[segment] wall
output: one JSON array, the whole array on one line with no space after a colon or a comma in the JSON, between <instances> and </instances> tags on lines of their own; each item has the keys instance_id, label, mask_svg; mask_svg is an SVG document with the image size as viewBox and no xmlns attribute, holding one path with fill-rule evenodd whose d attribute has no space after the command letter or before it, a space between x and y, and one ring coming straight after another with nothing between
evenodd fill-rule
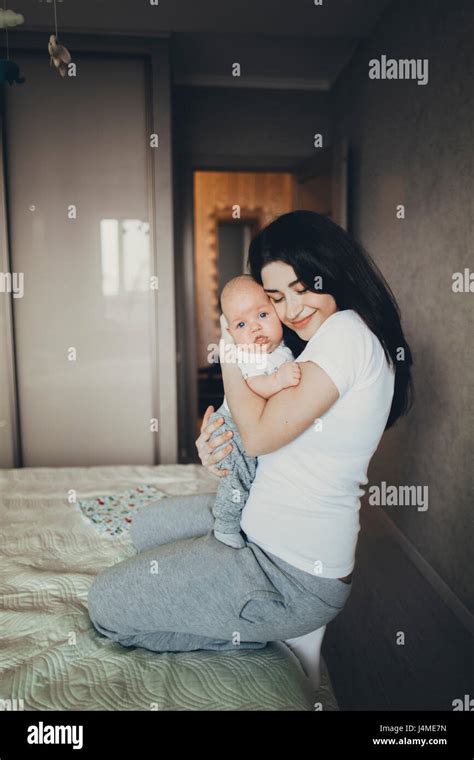
<instances>
[{"instance_id":1,"label":"wall","mask_svg":"<svg viewBox=\"0 0 474 760\"><path fill-rule=\"evenodd\" d=\"M173 104L174 136L180 151L196 157L200 155L212 155L217 162L219 158L226 163L234 156L246 156L260 158L267 156L273 160L275 156L302 157L314 155L313 136L315 132L321 133L325 142L330 140L331 120L328 92L305 91L258 90L242 88L201 88L175 87Z\"/></svg>"},{"instance_id":2,"label":"wall","mask_svg":"<svg viewBox=\"0 0 474 760\"><path fill-rule=\"evenodd\" d=\"M468 608L472 603L473 469L472 465L474 376L472 340L474 294L452 292L452 274L472 265L473 134L472 63L473 14L471 1L399 0L391 5L369 39L363 42L331 91L335 134L349 137L351 174L351 231L373 255L395 293L401 309L403 325L415 356L414 379L418 398L411 414L386 434L369 470L370 483L429 485L428 511L419 511L414 507L386 507L386 512ZM409 80L371 80L368 76L368 61L384 54L391 58L429 58L429 83L424 86ZM396 219L396 204L406 205L406 219Z\"/></svg>"}]
</instances>

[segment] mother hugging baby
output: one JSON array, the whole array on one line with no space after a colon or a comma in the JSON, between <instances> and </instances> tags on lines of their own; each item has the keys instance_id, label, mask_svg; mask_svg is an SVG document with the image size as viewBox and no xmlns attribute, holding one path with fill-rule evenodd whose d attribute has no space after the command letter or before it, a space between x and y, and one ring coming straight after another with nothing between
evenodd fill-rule
<instances>
[{"instance_id":1,"label":"mother hugging baby","mask_svg":"<svg viewBox=\"0 0 474 760\"><path fill-rule=\"evenodd\" d=\"M129 533L139 554L104 570L94 581L89 592L89 613L96 630L126 646L141 646L158 652L203 649L262 648L270 641L285 640L296 651L308 676L313 677L312 658L316 631L338 615L350 595L358 534L360 501L369 463L385 430L409 409L412 400L411 353L403 333L395 297L372 260L345 231L325 216L309 211L294 211L276 219L253 238L249 251L250 276L239 277L223 289L221 303L226 319L222 319L221 361L226 400L217 413L208 408L196 443L202 463L221 479L216 494L175 497L144 508L135 518ZM245 348L236 361L227 361L232 345ZM150 574L150 560L158 560L159 574Z\"/></svg>"}]
</instances>

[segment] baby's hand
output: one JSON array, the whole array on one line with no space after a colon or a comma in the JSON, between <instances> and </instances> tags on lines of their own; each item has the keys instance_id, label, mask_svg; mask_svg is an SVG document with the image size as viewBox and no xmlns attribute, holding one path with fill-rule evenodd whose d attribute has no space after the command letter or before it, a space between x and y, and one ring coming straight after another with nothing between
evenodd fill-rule
<instances>
[{"instance_id":1,"label":"baby's hand","mask_svg":"<svg viewBox=\"0 0 474 760\"><path fill-rule=\"evenodd\" d=\"M298 362L294 361L292 362L287 362L280 366L276 373L277 380L282 389L289 387L298 385L301 378L301 369Z\"/></svg>"}]
</instances>

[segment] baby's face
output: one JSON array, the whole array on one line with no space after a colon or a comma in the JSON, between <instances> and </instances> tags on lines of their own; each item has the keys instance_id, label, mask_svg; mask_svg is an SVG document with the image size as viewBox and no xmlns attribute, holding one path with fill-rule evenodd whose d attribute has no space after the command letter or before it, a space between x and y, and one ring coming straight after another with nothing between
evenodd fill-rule
<instances>
[{"instance_id":1,"label":"baby's face","mask_svg":"<svg viewBox=\"0 0 474 760\"><path fill-rule=\"evenodd\" d=\"M225 306L225 314L229 327L229 331L237 345L248 345L252 344L265 345L268 353L272 352L281 342L283 335L282 325L270 300L261 286L252 285L248 290L244 290L227 298Z\"/></svg>"}]
</instances>

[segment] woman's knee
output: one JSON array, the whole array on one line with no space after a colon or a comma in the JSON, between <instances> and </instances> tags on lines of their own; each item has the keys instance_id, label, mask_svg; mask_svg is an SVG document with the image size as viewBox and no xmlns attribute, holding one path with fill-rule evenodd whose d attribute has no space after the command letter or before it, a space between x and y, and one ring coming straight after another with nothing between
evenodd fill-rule
<instances>
[{"instance_id":1,"label":"woman's knee","mask_svg":"<svg viewBox=\"0 0 474 760\"><path fill-rule=\"evenodd\" d=\"M89 615L90 619L95 618L102 607L101 599L102 597L102 588L101 575L97 575L94 579L88 590L87 603Z\"/></svg>"},{"instance_id":2,"label":"woman's knee","mask_svg":"<svg viewBox=\"0 0 474 760\"><path fill-rule=\"evenodd\" d=\"M114 620L114 606L111 602L114 596L113 590L109 576L108 568L96 576L89 588L87 600L88 612L90 618L96 628L110 630L114 630L119 620Z\"/></svg>"},{"instance_id":3,"label":"woman's knee","mask_svg":"<svg viewBox=\"0 0 474 760\"><path fill-rule=\"evenodd\" d=\"M150 542L150 538L156 534L160 513L157 505L153 504L148 506L135 514L129 529L129 537L136 549L140 551L145 548L150 548L153 542Z\"/></svg>"},{"instance_id":4,"label":"woman's knee","mask_svg":"<svg viewBox=\"0 0 474 760\"><path fill-rule=\"evenodd\" d=\"M132 522L129 528L129 537L136 549L140 550L141 546L142 538L145 534L144 533L142 524L143 520L142 518L143 512L139 512L134 515Z\"/></svg>"}]
</instances>

